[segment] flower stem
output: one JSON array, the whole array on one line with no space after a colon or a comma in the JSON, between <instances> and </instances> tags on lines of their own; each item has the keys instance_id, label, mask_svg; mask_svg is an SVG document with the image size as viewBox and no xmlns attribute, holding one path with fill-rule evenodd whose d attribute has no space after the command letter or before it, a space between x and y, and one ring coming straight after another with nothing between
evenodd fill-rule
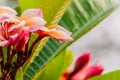
<instances>
[{"instance_id":1,"label":"flower stem","mask_svg":"<svg viewBox=\"0 0 120 80\"><path fill-rule=\"evenodd\" d=\"M32 44L29 50L29 57L31 55L32 51L37 43L42 39L44 38L44 36L40 36L40 34Z\"/></svg>"},{"instance_id":2,"label":"flower stem","mask_svg":"<svg viewBox=\"0 0 120 80\"><path fill-rule=\"evenodd\" d=\"M5 74L4 65L4 59L3 54L2 47L0 47L0 63L2 75L2 79L3 78Z\"/></svg>"},{"instance_id":3,"label":"flower stem","mask_svg":"<svg viewBox=\"0 0 120 80\"><path fill-rule=\"evenodd\" d=\"M14 70L12 71L11 76L10 76L12 80L15 80L15 75L16 75L18 70L21 66L22 57L23 55L23 51L19 51L18 53L17 51L17 62L14 66Z\"/></svg>"},{"instance_id":4,"label":"flower stem","mask_svg":"<svg viewBox=\"0 0 120 80\"><path fill-rule=\"evenodd\" d=\"M7 63L9 61L10 51L11 46L8 46L7 49Z\"/></svg>"}]
</instances>

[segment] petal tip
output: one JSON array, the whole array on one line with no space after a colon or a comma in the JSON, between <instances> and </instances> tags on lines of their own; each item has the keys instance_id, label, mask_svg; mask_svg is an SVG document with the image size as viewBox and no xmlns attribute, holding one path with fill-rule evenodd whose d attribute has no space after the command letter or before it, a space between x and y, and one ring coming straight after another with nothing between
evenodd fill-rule
<instances>
[{"instance_id":1,"label":"petal tip","mask_svg":"<svg viewBox=\"0 0 120 80\"><path fill-rule=\"evenodd\" d=\"M17 12L13 9L9 7L5 6L0 6L0 13L6 13L11 15L15 15L13 16L17 15Z\"/></svg>"}]
</instances>

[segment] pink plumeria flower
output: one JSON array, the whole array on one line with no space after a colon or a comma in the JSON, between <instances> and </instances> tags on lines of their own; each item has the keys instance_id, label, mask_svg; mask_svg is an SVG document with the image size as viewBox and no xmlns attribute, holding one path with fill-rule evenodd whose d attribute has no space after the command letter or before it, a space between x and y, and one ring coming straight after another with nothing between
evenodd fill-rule
<instances>
[{"instance_id":1,"label":"pink plumeria flower","mask_svg":"<svg viewBox=\"0 0 120 80\"><path fill-rule=\"evenodd\" d=\"M25 23L24 27L28 27L30 30L30 32L38 32L39 35L44 36L48 36L52 37L61 41L69 41L73 39L69 36L71 36L71 32L68 31L61 27L62 26L57 25L53 25L46 28L45 26L46 22L43 18L43 17L41 9L27 9L29 10L25 10L20 17L18 17L19 20L24 21L25 21Z\"/></svg>"},{"instance_id":2,"label":"pink plumeria flower","mask_svg":"<svg viewBox=\"0 0 120 80\"><path fill-rule=\"evenodd\" d=\"M90 63L91 57L90 53L86 52L76 60L75 67L73 71L71 72L69 71L65 72L63 76L59 78L61 79L59 80L87 80L89 78L99 75L103 72L103 67L99 64L95 64L89 67L88 64Z\"/></svg>"},{"instance_id":3,"label":"pink plumeria flower","mask_svg":"<svg viewBox=\"0 0 120 80\"><path fill-rule=\"evenodd\" d=\"M33 32L37 32L40 36L44 37L48 36L52 37L61 41L70 41L73 39L69 36L71 36L71 32L70 32L66 30L60 26L59 25L55 25L49 26L47 29L45 26L46 22L43 18L42 12L41 9L30 9L26 10L22 13L20 17L16 16L17 12L14 10L8 7L1 6L0 9L1 10L0 13L0 24L1 22L0 28L1 32L0 37L0 46L6 46L13 45L16 50L23 50L29 39L29 33ZM20 42L24 43L21 45L18 43ZM19 48L21 49L18 49Z\"/></svg>"},{"instance_id":4,"label":"pink plumeria flower","mask_svg":"<svg viewBox=\"0 0 120 80\"><path fill-rule=\"evenodd\" d=\"M23 48L27 42L29 37L28 35L29 33L25 36L20 36L27 33L25 32L28 32L28 29L23 27L25 23L24 21L21 21L15 18L17 13L16 11L8 7L2 6L0 6L0 46L9 46L13 45L14 47L15 48L17 48L17 46L14 46L15 45L19 43L18 41L20 41L20 39L24 38L26 39L24 44L23 45L22 49L18 49L21 50L23 50ZM25 38L26 36L28 38Z\"/></svg>"}]
</instances>

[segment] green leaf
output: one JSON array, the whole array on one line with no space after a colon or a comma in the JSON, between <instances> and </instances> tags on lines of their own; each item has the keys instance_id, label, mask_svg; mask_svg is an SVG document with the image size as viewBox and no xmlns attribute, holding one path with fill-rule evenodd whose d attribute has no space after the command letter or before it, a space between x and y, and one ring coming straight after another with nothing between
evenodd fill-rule
<instances>
[{"instance_id":1,"label":"green leaf","mask_svg":"<svg viewBox=\"0 0 120 80\"><path fill-rule=\"evenodd\" d=\"M118 71L114 71L103 75L94 77L88 80L120 80L120 70L116 70Z\"/></svg>"},{"instance_id":2,"label":"green leaf","mask_svg":"<svg viewBox=\"0 0 120 80\"><path fill-rule=\"evenodd\" d=\"M15 80L23 80L23 73L22 66L17 72L16 77L15 75Z\"/></svg>"},{"instance_id":3,"label":"green leaf","mask_svg":"<svg viewBox=\"0 0 120 80\"><path fill-rule=\"evenodd\" d=\"M73 58L73 55L71 51L65 50L61 52L60 53L57 57L56 55L56 58L55 58L47 65L45 70L41 73L37 73L34 77L34 78L31 79L34 80L58 80L59 78L68 67L71 63Z\"/></svg>"},{"instance_id":4,"label":"green leaf","mask_svg":"<svg viewBox=\"0 0 120 80\"><path fill-rule=\"evenodd\" d=\"M15 10L17 11L17 15L20 16L21 12L21 11L20 7L16 7Z\"/></svg>"},{"instance_id":5,"label":"green leaf","mask_svg":"<svg viewBox=\"0 0 120 80\"><path fill-rule=\"evenodd\" d=\"M58 41L55 40L51 38L47 43L39 54L35 59L30 65L27 70L24 76L25 79L31 79L36 73L37 71L38 73L42 72L45 67L46 67L47 63L48 63L55 57L56 57L57 53L58 55L60 51L65 49L65 47L66 47L76 40L80 37L82 36L90 30L97 24L109 15L116 7L115 5L116 5L113 0L73 0L72 4L71 5L65 14L60 22L61 25L70 31L73 32L72 38L73 36L74 40L74 41L62 44L59 44Z\"/></svg>"},{"instance_id":6,"label":"green leaf","mask_svg":"<svg viewBox=\"0 0 120 80\"><path fill-rule=\"evenodd\" d=\"M66 71L72 62L73 60L73 52L69 50L63 49L66 50L65 55L64 63L64 67L62 71L62 74ZM59 53L58 55L60 55ZM56 55L56 57L57 57L57 56Z\"/></svg>"}]
</instances>

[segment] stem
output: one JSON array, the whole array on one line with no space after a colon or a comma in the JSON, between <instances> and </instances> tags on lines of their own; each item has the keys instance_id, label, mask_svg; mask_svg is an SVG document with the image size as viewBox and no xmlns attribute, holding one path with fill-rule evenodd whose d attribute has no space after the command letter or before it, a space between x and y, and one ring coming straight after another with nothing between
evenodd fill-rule
<instances>
[{"instance_id":1,"label":"stem","mask_svg":"<svg viewBox=\"0 0 120 80\"><path fill-rule=\"evenodd\" d=\"M1 69L3 69L4 67L4 59L3 54L2 47L0 47L0 59ZM1 71L2 71L3 70L1 70Z\"/></svg>"},{"instance_id":2,"label":"stem","mask_svg":"<svg viewBox=\"0 0 120 80\"><path fill-rule=\"evenodd\" d=\"M7 73L9 73L11 66L12 60L16 52L17 51L13 50L11 55L6 57L9 57L7 63L6 70L7 68Z\"/></svg>"},{"instance_id":3,"label":"stem","mask_svg":"<svg viewBox=\"0 0 120 80\"><path fill-rule=\"evenodd\" d=\"M23 56L23 51L19 51L18 53L17 51L17 64L14 65L14 69L11 73L10 76L11 80L15 80L15 76L18 70L21 66L20 67Z\"/></svg>"},{"instance_id":4,"label":"stem","mask_svg":"<svg viewBox=\"0 0 120 80\"><path fill-rule=\"evenodd\" d=\"M17 54L17 63L22 63L24 60L24 52L23 51L19 51Z\"/></svg>"},{"instance_id":5,"label":"stem","mask_svg":"<svg viewBox=\"0 0 120 80\"><path fill-rule=\"evenodd\" d=\"M15 67L15 68L12 73L10 77L11 77L12 80L15 80L15 77L19 68L21 67L20 64L22 63L18 63Z\"/></svg>"},{"instance_id":6,"label":"stem","mask_svg":"<svg viewBox=\"0 0 120 80\"><path fill-rule=\"evenodd\" d=\"M10 51L11 46L8 46L7 49L7 63L9 61Z\"/></svg>"},{"instance_id":7,"label":"stem","mask_svg":"<svg viewBox=\"0 0 120 80\"><path fill-rule=\"evenodd\" d=\"M13 80L15 80L15 75L16 75L18 70L21 66L21 62L25 59L23 59L24 54L23 51L19 51L18 53L17 51L17 64L15 64L14 69L11 73L10 79L11 78Z\"/></svg>"},{"instance_id":8,"label":"stem","mask_svg":"<svg viewBox=\"0 0 120 80\"><path fill-rule=\"evenodd\" d=\"M17 54L17 64L16 64L14 69L11 75L11 79L14 80L15 80L15 77L19 68L21 67L24 61L23 55L24 57L24 52L23 51L19 51Z\"/></svg>"},{"instance_id":9,"label":"stem","mask_svg":"<svg viewBox=\"0 0 120 80\"><path fill-rule=\"evenodd\" d=\"M31 54L33 49L38 42L43 38L44 38L44 36L40 36L40 34L37 38L32 44L29 51L29 57Z\"/></svg>"},{"instance_id":10,"label":"stem","mask_svg":"<svg viewBox=\"0 0 120 80\"><path fill-rule=\"evenodd\" d=\"M11 67L12 60L16 52L14 51L16 50L13 50L11 56L10 53L10 47L6 48L8 49L7 52L7 62L5 66L3 73L2 71L3 77L2 75L2 80L10 80L10 75L9 74Z\"/></svg>"},{"instance_id":11,"label":"stem","mask_svg":"<svg viewBox=\"0 0 120 80\"><path fill-rule=\"evenodd\" d=\"M29 42L28 42L25 47L25 53L29 52L28 51L28 46Z\"/></svg>"},{"instance_id":12,"label":"stem","mask_svg":"<svg viewBox=\"0 0 120 80\"><path fill-rule=\"evenodd\" d=\"M2 77L3 78L5 74L4 67L4 59L3 54L2 47L0 47L0 63L1 67Z\"/></svg>"},{"instance_id":13,"label":"stem","mask_svg":"<svg viewBox=\"0 0 120 80\"><path fill-rule=\"evenodd\" d=\"M34 42L32 44L30 48L30 50L32 50L37 42L39 41L40 36L38 36Z\"/></svg>"},{"instance_id":14,"label":"stem","mask_svg":"<svg viewBox=\"0 0 120 80\"><path fill-rule=\"evenodd\" d=\"M29 42L28 42L25 47L25 52L23 54L23 59L26 59L28 56L28 46Z\"/></svg>"}]
</instances>

